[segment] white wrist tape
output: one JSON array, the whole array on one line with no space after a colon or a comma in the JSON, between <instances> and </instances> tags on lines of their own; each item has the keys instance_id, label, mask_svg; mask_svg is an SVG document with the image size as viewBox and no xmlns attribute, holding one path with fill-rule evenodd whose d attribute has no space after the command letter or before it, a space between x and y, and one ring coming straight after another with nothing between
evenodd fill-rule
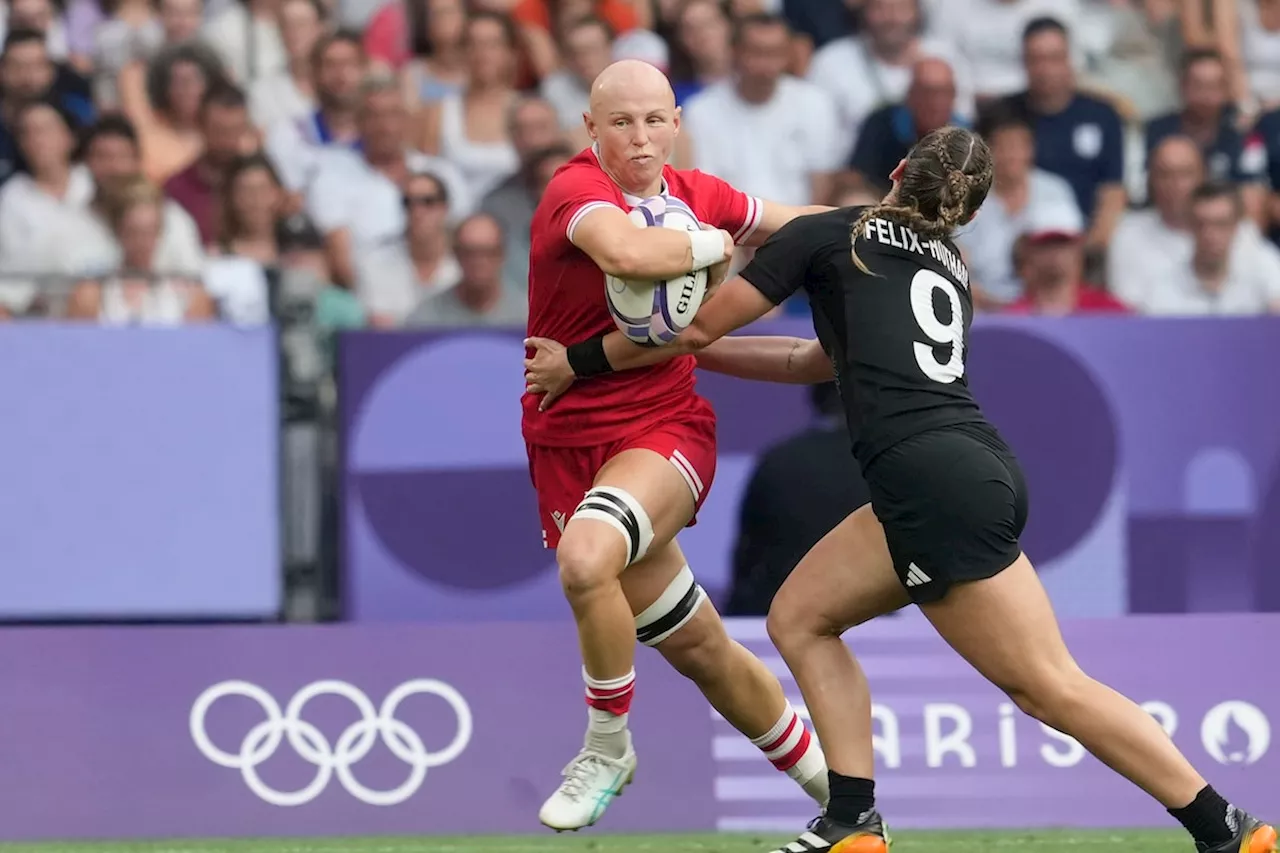
<instances>
[{"instance_id":1,"label":"white wrist tape","mask_svg":"<svg viewBox=\"0 0 1280 853\"><path fill-rule=\"evenodd\" d=\"M692 271L697 271L714 265L725 259L725 253L724 238L719 230L700 230L688 232L691 245L693 262Z\"/></svg>"}]
</instances>

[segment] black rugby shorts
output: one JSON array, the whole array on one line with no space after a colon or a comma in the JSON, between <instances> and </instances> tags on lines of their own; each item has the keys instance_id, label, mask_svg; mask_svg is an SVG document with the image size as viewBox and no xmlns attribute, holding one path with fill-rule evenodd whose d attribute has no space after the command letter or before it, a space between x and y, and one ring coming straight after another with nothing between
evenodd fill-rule
<instances>
[{"instance_id":1,"label":"black rugby shorts","mask_svg":"<svg viewBox=\"0 0 1280 853\"><path fill-rule=\"evenodd\" d=\"M1019 539L1027 519L1026 483L1017 460L993 428L979 422L939 428L909 437L876 457L864 473L870 490L872 507L883 527L896 573L914 602L925 603L941 600L955 583L991 578L1012 564L1021 553Z\"/></svg>"}]
</instances>

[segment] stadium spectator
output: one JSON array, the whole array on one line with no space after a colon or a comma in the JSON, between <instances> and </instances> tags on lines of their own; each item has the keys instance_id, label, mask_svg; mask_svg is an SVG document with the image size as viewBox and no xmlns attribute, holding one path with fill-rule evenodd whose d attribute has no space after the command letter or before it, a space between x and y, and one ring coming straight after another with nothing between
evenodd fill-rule
<instances>
[{"instance_id":1,"label":"stadium spectator","mask_svg":"<svg viewBox=\"0 0 1280 853\"><path fill-rule=\"evenodd\" d=\"M117 77L130 62L149 59L165 42L165 32L154 4L149 0L119 0L111 11L111 17L98 27L95 34L93 51L94 85L94 100L100 108L111 109L118 105ZM200 2L187 2L187 7L195 11L191 32L185 34L184 39L191 37L198 28L200 19ZM183 7L183 0L168 0L171 6Z\"/></svg>"},{"instance_id":2,"label":"stadium spectator","mask_svg":"<svg viewBox=\"0 0 1280 853\"><path fill-rule=\"evenodd\" d=\"M438 176L448 189L448 205L441 210L454 222L471 212L473 202L465 179L453 162L407 148L408 118L398 82L389 75L374 74L363 84L357 121L360 134L358 154L336 146L323 151L317 162L318 172L307 193L306 206L308 215L326 237L335 280L346 285L355 279L355 255L404 234L406 217L403 189L411 174L424 171Z\"/></svg>"},{"instance_id":3,"label":"stadium spectator","mask_svg":"<svg viewBox=\"0 0 1280 853\"><path fill-rule=\"evenodd\" d=\"M59 86L56 69L47 52L43 36L34 30L11 30L5 38L3 55L0 59L0 184L14 173L25 169L26 165L12 129L14 115L21 102L34 99L51 98L79 123L92 119L93 105L82 97Z\"/></svg>"},{"instance_id":4,"label":"stadium spectator","mask_svg":"<svg viewBox=\"0 0 1280 853\"><path fill-rule=\"evenodd\" d=\"M929 35L952 43L971 72L975 94L981 100L989 100L1012 95L1026 89L1030 84L1022 50L1024 35L1031 23L1048 15L1062 23L1064 35L1077 29L1082 16L1079 0L943 0L931 4L927 21ZM1083 66L1083 59L1078 50L1075 55L1063 58L1069 65Z\"/></svg>"},{"instance_id":5,"label":"stadium spectator","mask_svg":"<svg viewBox=\"0 0 1280 853\"><path fill-rule=\"evenodd\" d=\"M1217 38L1217 47L1234 62L1237 85L1235 94L1246 108L1246 113L1280 108L1280 4L1273 0L1212 0L1211 15Z\"/></svg>"},{"instance_id":6,"label":"stadium spectator","mask_svg":"<svg viewBox=\"0 0 1280 853\"><path fill-rule=\"evenodd\" d=\"M523 326L527 319L528 303L524 285L517 287L503 279L505 242L501 226L495 218L480 212L461 222L455 232L453 251L461 271L457 285L423 301L408 317L406 323L411 326L458 327L493 326Z\"/></svg>"},{"instance_id":7,"label":"stadium spectator","mask_svg":"<svg viewBox=\"0 0 1280 853\"><path fill-rule=\"evenodd\" d=\"M974 281L974 299L984 308L993 308L1015 301L1021 294L1022 282L1013 267L1013 243L1029 221L1045 208L1076 207L1075 197L1069 184L1060 177L1035 167L1035 139L1030 124L1020 115L1007 109L993 108L985 114L979 129L993 151L994 179L990 195L981 215L959 234L957 241L965 253Z\"/></svg>"},{"instance_id":8,"label":"stadium spectator","mask_svg":"<svg viewBox=\"0 0 1280 853\"><path fill-rule=\"evenodd\" d=\"M562 127L566 130L577 130L583 126L583 114L587 112L591 85L600 72L611 62L611 52L614 36L607 23L598 18L590 17L569 24L563 29L559 47L564 61L564 67L547 75L542 81L540 87L541 95L555 107Z\"/></svg>"},{"instance_id":9,"label":"stadium spectator","mask_svg":"<svg viewBox=\"0 0 1280 853\"><path fill-rule=\"evenodd\" d=\"M1082 87L1112 93L1131 108L1134 120L1148 120L1174 109L1177 104L1177 69L1175 59L1182 50L1179 9L1175 0L1126 0L1117 4L1106 0L1089 0L1086 13L1080 29L1082 37L1090 41L1087 67L1082 70Z\"/></svg>"},{"instance_id":10,"label":"stadium spectator","mask_svg":"<svg viewBox=\"0 0 1280 853\"><path fill-rule=\"evenodd\" d=\"M1036 135L1036 166L1061 176L1072 185L1079 208L1089 223L1086 247L1095 253L1103 250L1128 202L1124 182L1124 132L1119 115L1110 104L1078 92L1070 54L1070 44L1066 27L1055 18L1037 18L1028 24L1021 41L1028 85L1027 90L1008 99L1007 103L1030 119Z\"/></svg>"},{"instance_id":11,"label":"stadium spectator","mask_svg":"<svg viewBox=\"0 0 1280 853\"><path fill-rule=\"evenodd\" d=\"M861 124L877 109L900 103L906 98L917 62L928 57L944 59L951 68L956 80L956 113L968 120L973 118L973 94L964 67L957 62L958 56L948 41L920 35L922 27L920 0L866 0L863 10L863 26L859 34L828 43L814 55L808 74L809 79L828 91L837 107L840 126L846 137L846 151L853 151Z\"/></svg>"},{"instance_id":12,"label":"stadium spectator","mask_svg":"<svg viewBox=\"0 0 1280 853\"><path fill-rule=\"evenodd\" d=\"M510 134L520 162L520 168L481 200L480 209L498 220L506 236L506 273L513 281L526 282L528 273L529 229L535 207L545 186L539 166L544 160L544 152L553 148L559 157L554 161L556 166L568 160L574 152L563 140L563 136L553 107L543 99L527 97L518 100L510 112Z\"/></svg>"},{"instance_id":13,"label":"stadium spectator","mask_svg":"<svg viewBox=\"0 0 1280 853\"><path fill-rule=\"evenodd\" d=\"M119 108L127 111L146 99L148 66L164 49L196 42L204 19L204 0L158 0L158 26L154 29L140 20L141 10L131 11L129 19L105 24L100 33L100 41L94 49L97 56L95 90L101 107L109 109ZM205 46L206 58L212 65L221 68L217 54Z\"/></svg>"},{"instance_id":14,"label":"stadium spectator","mask_svg":"<svg viewBox=\"0 0 1280 853\"><path fill-rule=\"evenodd\" d=\"M833 41L854 33L856 29L856 14L865 1L863 0L814 0L782 0L782 13L799 37L811 43L814 48L820 48Z\"/></svg>"},{"instance_id":15,"label":"stadium spectator","mask_svg":"<svg viewBox=\"0 0 1280 853\"><path fill-rule=\"evenodd\" d=\"M1210 182L1196 188L1191 201L1191 229L1193 244L1191 258L1176 267L1173 275L1154 281L1136 307L1145 314L1168 316L1235 316L1280 313L1280 250L1246 230L1243 205L1238 189L1231 184Z\"/></svg>"},{"instance_id":16,"label":"stadium spectator","mask_svg":"<svg viewBox=\"0 0 1280 853\"><path fill-rule=\"evenodd\" d=\"M380 327L400 326L425 301L456 286L463 273L451 249L446 219L450 195L445 183L434 175L418 172L406 181L402 204L407 212L405 229L401 235L358 253L357 260L356 292L369 314L371 324Z\"/></svg>"},{"instance_id":17,"label":"stadium spectator","mask_svg":"<svg viewBox=\"0 0 1280 853\"><path fill-rule=\"evenodd\" d=\"M738 529L732 557L732 577L724 614L734 616L766 616L773 597L799 560L823 537L853 511L871 499L858 464L849 450L849 436L839 395L834 382L811 386L810 399L816 422L799 433L763 451L749 477L738 511Z\"/></svg>"},{"instance_id":18,"label":"stadium spectator","mask_svg":"<svg viewBox=\"0 0 1280 853\"><path fill-rule=\"evenodd\" d=\"M524 76L532 76L526 83L543 78L554 70L558 63L553 34L570 22L589 15L605 21L614 34L622 34L637 28L648 28L651 24L651 9L644 4L627 0L560 0L553 2L546 0L515 0L511 10L511 17L519 28L527 49L528 66Z\"/></svg>"},{"instance_id":19,"label":"stadium spectator","mask_svg":"<svg viewBox=\"0 0 1280 853\"><path fill-rule=\"evenodd\" d=\"M49 274L61 271L66 251L64 236L67 229L90 203L94 181L86 168L71 163L76 140L69 119L55 100L26 101L14 114L14 124L20 149L29 167L29 173L17 174L0 188L0 269L7 273Z\"/></svg>"},{"instance_id":20,"label":"stadium spectator","mask_svg":"<svg viewBox=\"0 0 1280 853\"><path fill-rule=\"evenodd\" d=\"M1150 208L1127 211L1118 224L1109 246L1106 279L1111 292L1130 305L1139 306L1146 301L1148 293L1158 289L1163 281L1172 277L1177 269L1187 264L1192 256L1191 201L1194 191L1204 181L1205 169L1200 147L1190 138L1180 135L1171 135L1159 142L1151 153L1148 174Z\"/></svg>"},{"instance_id":21,"label":"stadium spectator","mask_svg":"<svg viewBox=\"0 0 1280 853\"><path fill-rule=\"evenodd\" d=\"M1008 313L1056 316L1128 312L1128 307L1108 293L1085 284L1084 220L1074 203L1042 207L1027 217L1023 231L1014 247L1014 264L1023 282L1023 295L1005 308Z\"/></svg>"},{"instance_id":22,"label":"stadium spectator","mask_svg":"<svg viewBox=\"0 0 1280 853\"><path fill-rule=\"evenodd\" d=\"M447 96L461 91L466 82L468 74L465 45L467 10L462 0L419 0L409 6L409 31L411 56L401 69L407 97L411 108L436 102ZM366 32L366 45L370 36Z\"/></svg>"},{"instance_id":23,"label":"stadium spectator","mask_svg":"<svg viewBox=\"0 0 1280 853\"><path fill-rule=\"evenodd\" d=\"M206 246L212 246L218 239L218 196L229 167L236 158L258 149L248 116L246 99L239 89L227 82L208 89L202 101L199 113L199 126L202 137L202 153L190 166L170 178L164 185L165 192L188 212L197 224L202 242Z\"/></svg>"},{"instance_id":24,"label":"stadium spectator","mask_svg":"<svg viewBox=\"0 0 1280 853\"><path fill-rule=\"evenodd\" d=\"M963 123L954 112L956 92L954 75L949 65L941 59L926 58L918 61L913 68L911 83L904 102L883 107L872 113L862 127L848 164L856 185L884 193L890 188L889 175L917 142L930 132L951 123Z\"/></svg>"},{"instance_id":25,"label":"stadium spectator","mask_svg":"<svg viewBox=\"0 0 1280 853\"><path fill-rule=\"evenodd\" d=\"M1265 150L1260 137L1250 137L1247 144L1245 135L1238 129L1236 112L1229 99L1227 71L1222 59L1216 51L1189 52L1183 61L1180 87L1181 110L1151 120L1146 127L1145 142L1148 156L1158 143L1169 136L1179 134L1192 139L1200 146L1210 179L1231 181L1242 185L1246 206L1255 220L1261 220L1265 192L1260 182L1264 178Z\"/></svg>"},{"instance_id":26,"label":"stadium spectator","mask_svg":"<svg viewBox=\"0 0 1280 853\"><path fill-rule=\"evenodd\" d=\"M121 267L123 250L112 231L107 215L107 200L122 187L141 174L141 155L135 131L124 117L107 114L90 128L82 143L83 162L94 180L94 195L92 203L62 235L67 246L65 272L79 276L98 276L107 274ZM203 268L204 256L196 224L178 203L167 199L164 204L160 240L154 260L155 269L166 274L195 275Z\"/></svg>"},{"instance_id":27,"label":"stadium spectator","mask_svg":"<svg viewBox=\"0 0 1280 853\"><path fill-rule=\"evenodd\" d=\"M1266 179L1263 189L1265 196L1261 221L1262 225L1272 242L1280 244L1280 108L1266 113L1258 119L1251 141L1262 145L1265 159Z\"/></svg>"},{"instance_id":28,"label":"stadium spectator","mask_svg":"<svg viewBox=\"0 0 1280 853\"><path fill-rule=\"evenodd\" d=\"M361 82L366 74L366 63L358 34L341 30L319 38L314 47L311 60L313 70L316 106L314 110L298 118L279 120L267 130L265 147L285 186L292 191L306 190L319 171L321 149L339 147L356 150L359 143L358 112Z\"/></svg>"},{"instance_id":29,"label":"stadium spectator","mask_svg":"<svg viewBox=\"0 0 1280 853\"><path fill-rule=\"evenodd\" d=\"M249 112L255 126L267 130L280 121L297 121L313 114L316 108L314 79L313 50L325 30L325 9L321 0L282 0L278 12L281 37L287 59L287 68L255 80L248 90Z\"/></svg>"},{"instance_id":30,"label":"stadium spectator","mask_svg":"<svg viewBox=\"0 0 1280 853\"><path fill-rule=\"evenodd\" d=\"M671 77L678 107L684 104L708 86L729 79L733 69L732 24L723 7L715 0L690 0L680 8L676 21L672 42Z\"/></svg>"},{"instance_id":31,"label":"stadium spectator","mask_svg":"<svg viewBox=\"0 0 1280 853\"><path fill-rule=\"evenodd\" d=\"M255 81L288 70L288 59L282 40L278 20L279 0L232 0L202 27L202 38L217 50L225 68L236 83L247 88Z\"/></svg>"},{"instance_id":32,"label":"stadium spectator","mask_svg":"<svg viewBox=\"0 0 1280 853\"><path fill-rule=\"evenodd\" d=\"M738 21L734 37L736 78L715 84L690 99L685 108L685 124L693 139L694 166L717 176L751 195L768 198L782 204L801 205L826 202L833 190L834 177L843 156L831 98L815 84L787 75L791 37L785 19L757 14Z\"/></svg>"},{"instance_id":33,"label":"stadium spectator","mask_svg":"<svg viewBox=\"0 0 1280 853\"><path fill-rule=\"evenodd\" d=\"M509 137L509 111L518 96L514 88L517 32L508 20L499 14L472 15L467 25L465 42L469 81L464 89L426 107L415 133L421 151L445 158L459 170L466 181L468 198L480 198L517 170L520 161Z\"/></svg>"},{"instance_id":34,"label":"stadium spectator","mask_svg":"<svg viewBox=\"0 0 1280 853\"><path fill-rule=\"evenodd\" d=\"M159 189L139 176L116 188L106 202L108 220L122 249L121 268L101 282L87 281L78 284L68 301L67 316L73 319L93 320L105 325L178 325L188 322L212 319L215 315L213 300L203 290L198 281L163 274L154 266L163 225L164 198Z\"/></svg>"},{"instance_id":35,"label":"stadium spectator","mask_svg":"<svg viewBox=\"0 0 1280 853\"><path fill-rule=\"evenodd\" d=\"M47 52L51 59L58 63L64 62L70 58L68 35L65 21L52 0L11 0L7 5L7 27L9 31L34 30L43 36Z\"/></svg>"},{"instance_id":36,"label":"stadium spectator","mask_svg":"<svg viewBox=\"0 0 1280 853\"><path fill-rule=\"evenodd\" d=\"M143 174L152 182L161 184L196 160L203 150L203 138L199 124L202 103L207 91L223 84L225 78L214 54L198 42L163 48L147 67L145 93L134 92L126 83L127 75L122 72L120 92L123 110L137 132L143 159Z\"/></svg>"}]
</instances>

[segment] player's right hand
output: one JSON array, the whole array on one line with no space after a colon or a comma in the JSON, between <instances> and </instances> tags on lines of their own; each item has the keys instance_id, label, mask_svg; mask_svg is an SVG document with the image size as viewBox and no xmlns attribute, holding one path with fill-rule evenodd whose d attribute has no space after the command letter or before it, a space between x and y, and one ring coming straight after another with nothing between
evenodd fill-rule
<instances>
[{"instance_id":1,"label":"player's right hand","mask_svg":"<svg viewBox=\"0 0 1280 853\"><path fill-rule=\"evenodd\" d=\"M728 232L722 229L718 229L712 225L701 223L701 229L707 231L718 230L724 240L725 250L725 261L731 260L736 247L732 235Z\"/></svg>"},{"instance_id":2,"label":"player's right hand","mask_svg":"<svg viewBox=\"0 0 1280 853\"><path fill-rule=\"evenodd\" d=\"M525 346L534 350L534 357L524 359L526 386L526 393L543 394L538 411L546 411L557 398L567 391L576 378L569 364L565 347L558 342L544 338L530 337L524 341Z\"/></svg>"}]
</instances>

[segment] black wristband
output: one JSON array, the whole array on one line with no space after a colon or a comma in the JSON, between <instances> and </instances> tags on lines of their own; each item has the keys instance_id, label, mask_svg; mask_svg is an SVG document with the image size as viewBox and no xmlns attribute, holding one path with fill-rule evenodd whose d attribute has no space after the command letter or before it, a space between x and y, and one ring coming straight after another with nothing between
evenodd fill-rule
<instances>
[{"instance_id":1,"label":"black wristband","mask_svg":"<svg viewBox=\"0 0 1280 853\"><path fill-rule=\"evenodd\" d=\"M601 335L580 343L574 344L566 348L566 355L568 362L576 377L582 379L610 373L614 371L608 360L604 348L604 336Z\"/></svg>"}]
</instances>

